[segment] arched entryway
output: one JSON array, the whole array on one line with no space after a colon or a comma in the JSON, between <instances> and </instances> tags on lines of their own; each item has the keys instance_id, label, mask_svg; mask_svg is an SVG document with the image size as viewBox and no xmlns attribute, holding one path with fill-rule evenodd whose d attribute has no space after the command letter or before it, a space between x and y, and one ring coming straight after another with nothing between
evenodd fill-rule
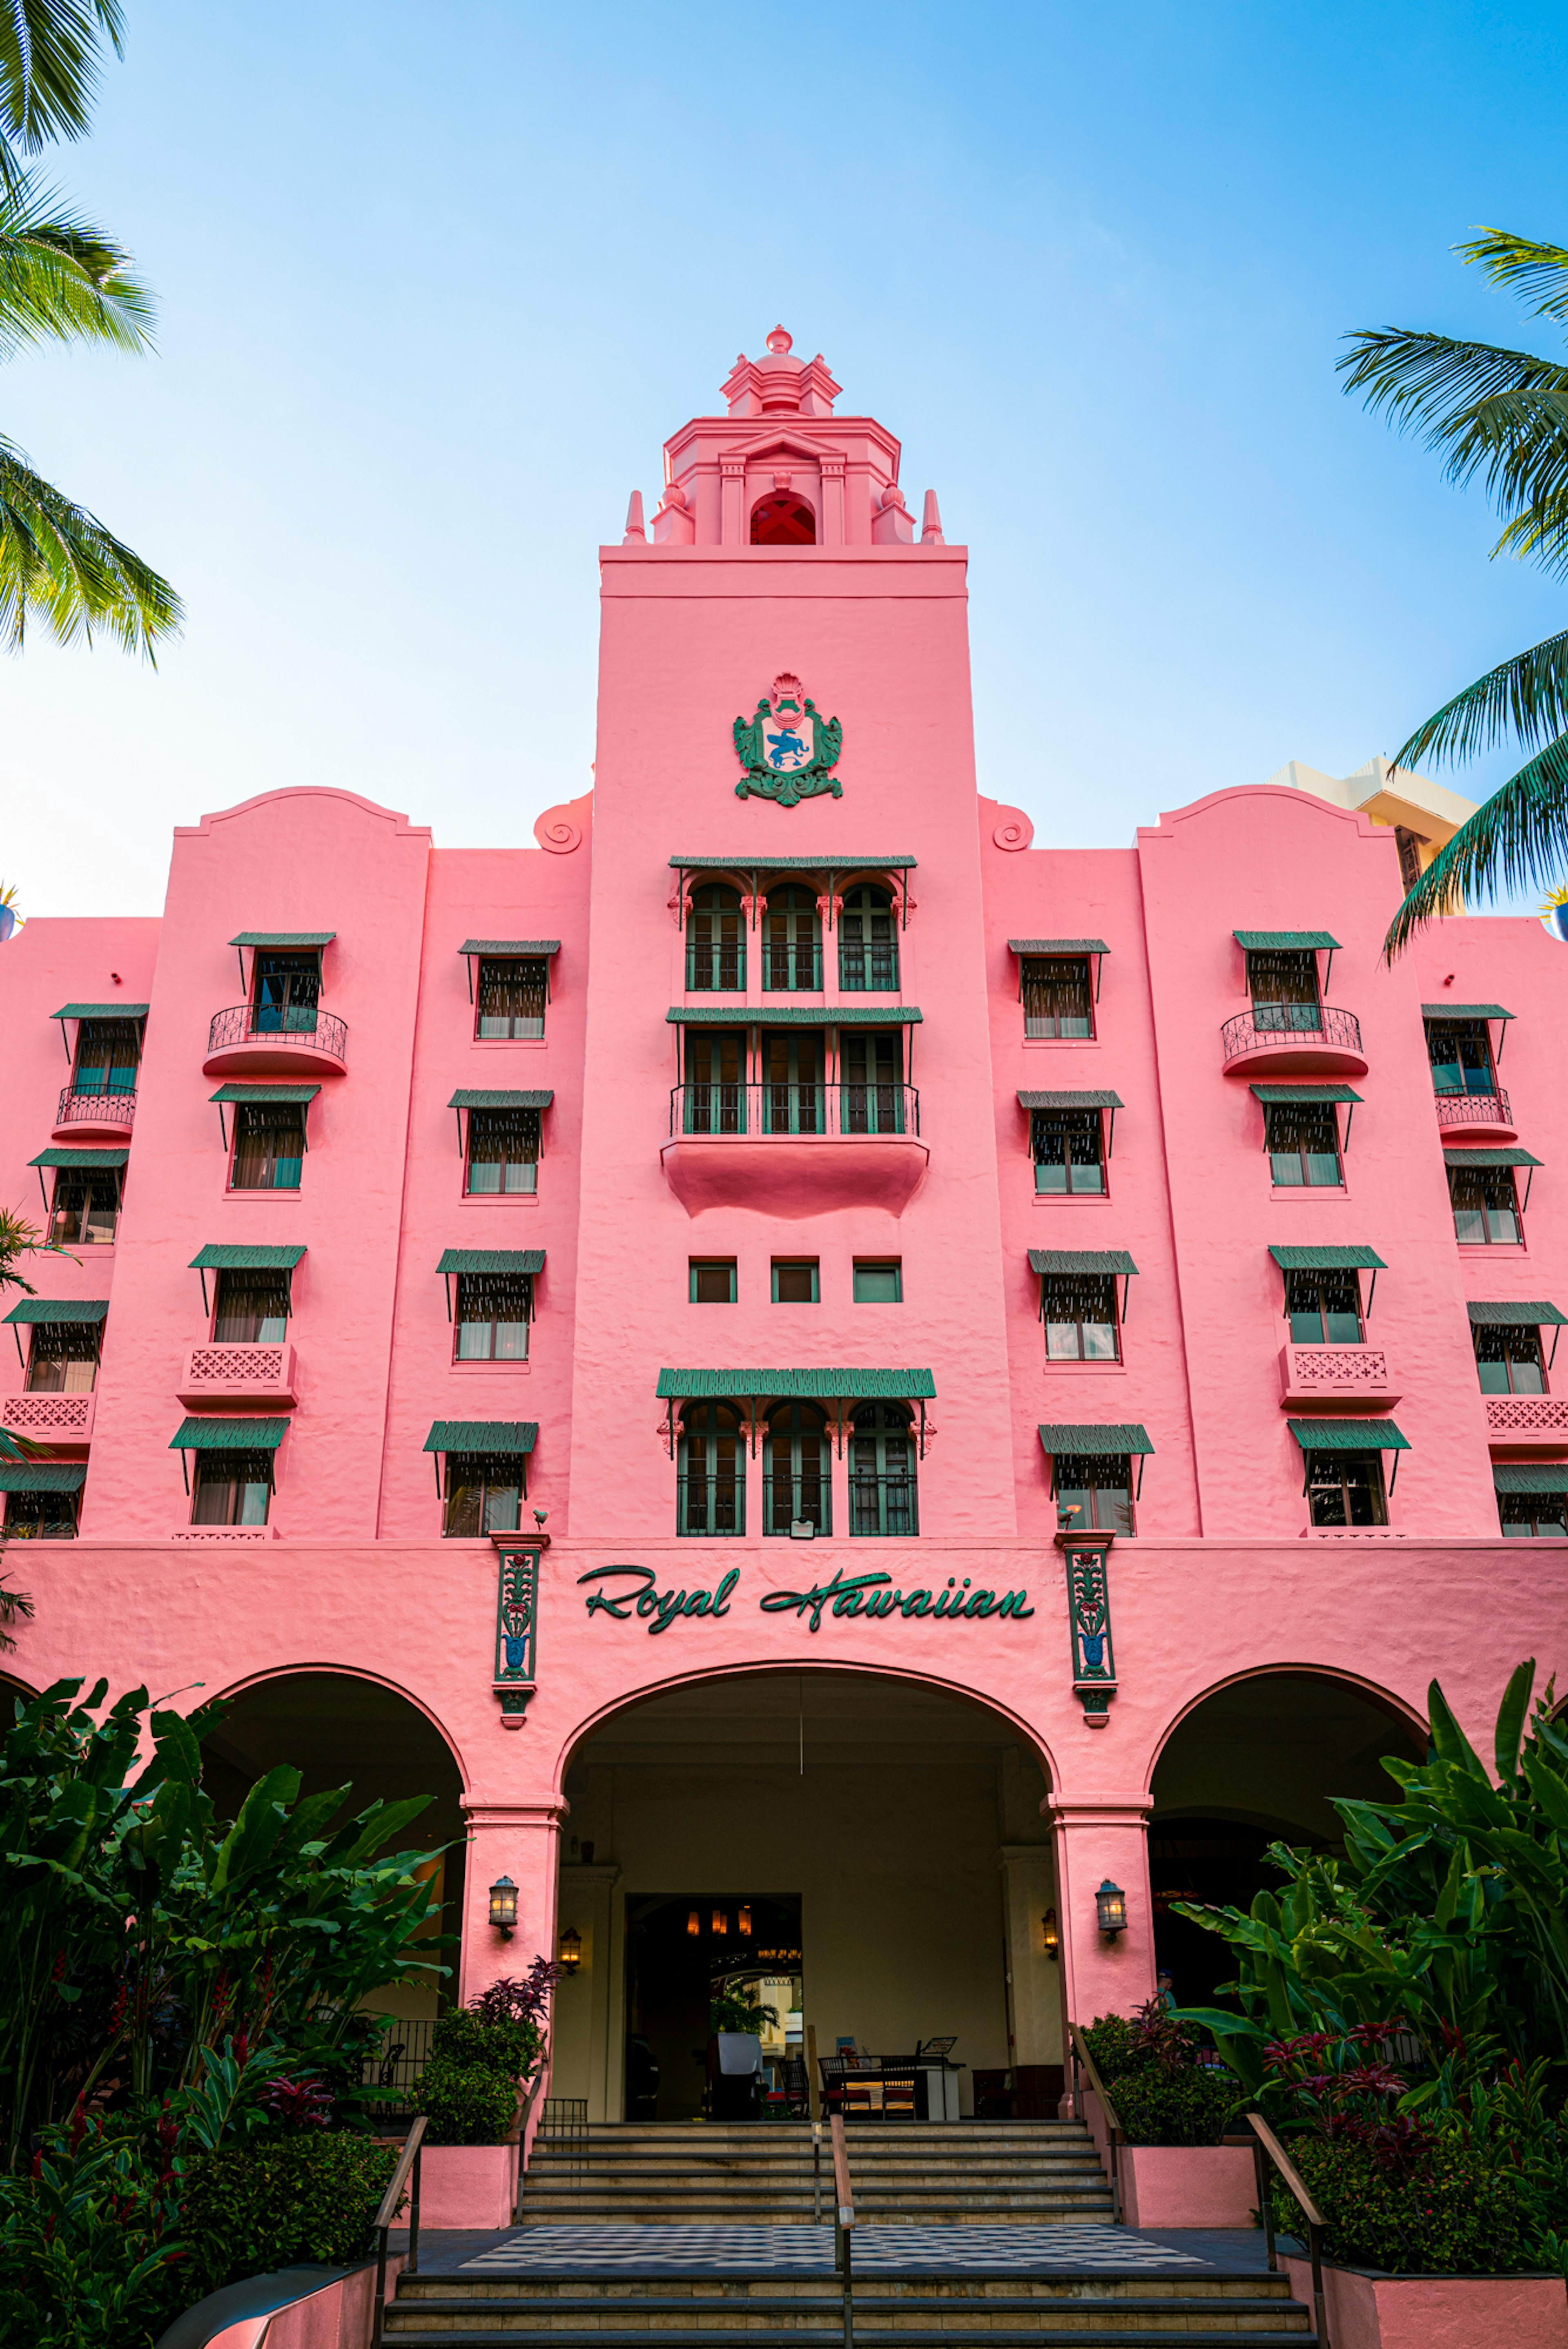
<instances>
[{"instance_id":1,"label":"arched entryway","mask_svg":"<svg viewBox=\"0 0 1568 2349\"><path fill-rule=\"evenodd\" d=\"M591 2119L691 2117L702 2102L712 1984L747 1978L779 2013L763 2051L782 2070L813 2023L820 2055L846 2041L876 2057L910 2057L918 2042L951 2038L959 2109L1054 2111L1061 2065L1059 1966L1046 1951L1044 1920L1055 1898L1042 1757L1014 1724L982 1704L911 1680L846 1671L740 1673L685 1683L622 1707L581 1741L566 1771L559 1928L580 1938L580 1970L557 1993L554 2091L587 2099Z\"/></svg>"},{"instance_id":2,"label":"arched entryway","mask_svg":"<svg viewBox=\"0 0 1568 2349\"><path fill-rule=\"evenodd\" d=\"M1419 1761L1425 1754L1425 1735L1390 1697L1349 1680L1307 1670L1251 1674L1214 1691L1186 1713L1167 1740L1154 1774L1148 1843L1157 1960L1181 2004L1207 2004L1236 1971L1229 1943L1171 1911L1177 1899L1246 1909L1258 1889L1282 1880L1263 1857L1273 1841L1332 1852L1343 1849L1341 1825L1331 1798L1391 1799L1397 1790L1379 1763L1384 1754Z\"/></svg>"}]
</instances>

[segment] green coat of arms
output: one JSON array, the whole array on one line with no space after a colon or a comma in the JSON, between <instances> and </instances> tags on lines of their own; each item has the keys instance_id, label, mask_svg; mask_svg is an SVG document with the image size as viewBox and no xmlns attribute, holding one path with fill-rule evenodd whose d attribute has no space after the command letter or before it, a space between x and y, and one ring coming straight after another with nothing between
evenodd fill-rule
<instances>
[{"instance_id":1,"label":"green coat of arms","mask_svg":"<svg viewBox=\"0 0 1568 2349\"><path fill-rule=\"evenodd\" d=\"M830 793L841 797L843 785L831 773L840 755L843 730L837 719L824 720L796 677L786 672L777 677L749 723L740 716L733 721L732 735L737 756L747 772L736 787L737 797L762 796L791 807L805 798Z\"/></svg>"}]
</instances>

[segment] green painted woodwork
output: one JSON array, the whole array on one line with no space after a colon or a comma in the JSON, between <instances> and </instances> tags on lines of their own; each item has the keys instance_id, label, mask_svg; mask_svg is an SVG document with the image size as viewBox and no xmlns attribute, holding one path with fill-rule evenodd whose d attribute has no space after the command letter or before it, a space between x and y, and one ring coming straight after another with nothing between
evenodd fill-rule
<instances>
[{"instance_id":1,"label":"green painted woodwork","mask_svg":"<svg viewBox=\"0 0 1568 2349\"><path fill-rule=\"evenodd\" d=\"M498 1556L498 1592L493 1679L496 1692L533 1686L536 1680L536 1651L539 1548L538 1545L500 1548ZM508 1709L521 1712L522 1705Z\"/></svg>"},{"instance_id":2,"label":"green painted woodwork","mask_svg":"<svg viewBox=\"0 0 1568 2349\"><path fill-rule=\"evenodd\" d=\"M1338 1103L1360 1104L1365 1099L1351 1088L1341 1084L1315 1085L1293 1085L1253 1083L1248 1088L1261 1103L1272 1104L1305 1103L1310 1104Z\"/></svg>"},{"instance_id":3,"label":"green painted woodwork","mask_svg":"<svg viewBox=\"0 0 1568 2349\"><path fill-rule=\"evenodd\" d=\"M464 941L459 951L464 958L477 956L522 958L550 958L560 952L561 941L554 939L517 940L470 939Z\"/></svg>"},{"instance_id":4,"label":"green painted woodwork","mask_svg":"<svg viewBox=\"0 0 1568 2349\"><path fill-rule=\"evenodd\" d=\"M49 1017L54 1019L146 1019L151 1007L145 1003L72 1003L66 1004Z\"/></svg>"},{"instance_id":5,"label":"green painted woodwork","mask_svg":"<svg viewBox=\"0 0 1568 2349\"><path fill-rule=\"evenodd\" d=\"M656 1392L658 1399L691 1400L931 1400L936 1396L933 1375L929 1368L660 1369Z\"/></svg>"},{"instance_id":6,"label":"green painted woodwork","mask_svg":"<svg viewBox=\"0 0 1568 2349\"><path fill-rule=\"evenodd\" d=\"M842 782L831 774L841 754L843 730L839 719L824 719L811 698L802 694L803 709L792 696L775 706L766 694L759 701L751 722L738 716L732 723L732 734L736 756L746 772L734 790L742 801L753 795L789 807L805 799L830 793L834 798L842 798ZM787 773L770 768L765 758L764 726L770 718L782 718L785 712L812 720L814 730L813 756L803 767Z\"/></svg>"},{"instance_id":7,"label":"green painted woodwork","mask_svg":"<svg viewBox=\"0 0 1568 2349\"><path fill-rule=\"evenodd\" d=\"M1136 1275L1139 1270L1129 1253L1122 1250L1086 1251L1053 1250L1032 1248L1027 1252L1031 1271L1040 1275L1081 1275L1118 1276Z\"/></svg>"},{"instance_id":8,"label":"green painted woodwork","mask_svg":"<svg viewBox=\"0 0 1568 2349\"><path fill-rule=\"evenodd\" d=\"M209 1099L213 1103L286 1103L306 1105L322 1091L318 1084L292 1084L266 1085L253 1083L231 1083L219 1088Z\"/></svg>"},{"instance_id":9,"label":"green painted woodwork","mask_svg":"<svg viewBox=\"0 0 1568 2349\"><path fill-rule=\"evenodd\" d=\"M31 1324L90 1323L103 1320L109 1309L109 1300L64 1300L31 1298L22 1301L4 1317L6 1324Z\"/></svg>"},{"instance_id":10,"label":"green painted woodwork","mask_svg":"<svg viewBox=\"0 0 1568 2349\"><path fill-rule=\"evenodd\" d=\"M436 1268L440 1275L481 1274L534 1275L542 1271L545 1259L545 1250L486 1250L450 1248L444 1251Z\"/></svg>"},{"instance_id":11,"label":"green painted woodwork","mask_svg":"<svg viewBox=\"0 0 1568 2349\"><path fill-rule=\"evenodd\" d=\"M1386 1269L1386 1264L1374 1249L1364 1245L1319 1243L1312 1246L1271 1246L1269 1252L1282 1270L1302 1270Z\"/></svg>"},{"instance_id":12,"label":"green painted woodwork","mask_svg":"<svg viewBox=\"0 0 1568 2349\"><path fill-rule=\"evenodd\" d=\"M286 1419L232 1419L187 1417L167 1448L186 1451L228 1449L276 1451L289 1425Z\"/></svg>"},{"instance_id":13,"label":"green painted woodwork","mask_svg":"<svg viewBox=\"0 0 1568 2349\"><path fill-rule=\"evenodd\" d=\"M125 1166L130 1154L128 1148L102 1149L59 1147L47 1150L27 1163L33 1168L94 1170Z\"/></svg>"},{"instance_id":14,"label":"green painted woodwork","mask_svg":"<svg viewBox=\"0 0 1568 2349\"><path fill-rule=\"evenodd\" d=\"M1145 1427L1138 1423L1041 1423L1036 1430L1044 1451L1054 1457L1085 1454L1153 1454L1155 1450Z\"/></svg>"},{"instance_id":15,"label":"green painted woodwork","mask_svg":"<svg viewBox=\"0 0 1568 2349\"><path fill-rule=\"evenodd\" d=\"M1288 1419L1288 1430L1303 1452L1317 1450L1407 1450L1412 1447L1393 1421L1386 1419L1337 1419L1308 1420Z\"/></svg>"},{"instance_id":16,"label":"green painted woodwork","mask_svg":"<svg viewBox=\"0 0 1568 2349\"><path fill-rule=\"evenodd\" d=\"M1008 940L1009 950L1016 956L1054 956L1071 955L1103 956L1110 951L1106 942L1099 938L1014 939Z\"/></svg>"},{"instance_id":17,"label":"green painted woodwork","mask_svg":"<svg viewBox=\"0 0 1568 2349\"><path fill-rule=\"evenodd\" d=\"M732 1009L713 1007L672 1007L667 1013L667 1024L721 1027L805 1028L911 1026L923 1023L923 1015L919 1009L906 1006L871 1007L795 1008L761 1010L742 1004Z\"/></svg>"},{"instance_id":18,"label":"green painted woodwork","mask_svg":"<svg viewBox=\"0 0 1568 2349\"><path fill-rule=\"evenodd\" d=\"M306 949L323 947L336 939L337 932L289 933L244 932L228 941L231 946L241 948Z\"/></svg>"},{"instance_id":19,"label":"green painted woodwork","mask_svg":"<svg viewBox=\"0 0 1568 2349\"><path fill-rule=\"evenodd\" d=\"M0 1464L0 1493L63 1492L79 1490L86 1480L87 1464L51 1464L31 1463L23 1466Z\"/></svg>"},{"instance_id":20,"label":"green painted woodwork","mask_svg":"<svg viewBox=\"0 0 1568 2349\"><path fill-rule=\"evenodd\" d=\"M535 1445L538 1431L538 1423L462 1421L437 1421L432 1425L421 1449L427 1453L453 1454L531 1454Z\"/></svg>"},{"instance_id":21,"label":"green painted woodwork","mask_svg":"<svg viewBox=\"0 0 1568 2349\"><path fill-rule=\"evenodd\" d=\"M797 871L844 873L916 870L918 860L911 854L887 854L858 857L829 853L817 856L780 856L760 857L752 853L732 856L670 856L669 868L680 871L762 872Z\"/></svg>"},{"instance_id":22,"label":"green painted woodwork","mask_svg":"<svg viewBox=\"0 0 1568 2349\"><path fill-rule=\"evenodd\" d=\"M192 1261L189 1268L244 1270L258 1269L293 1269L306 1252L305 1245L263 1246L226 1244L207 1244Z\"/></svg>"},{"instance_id":23,"label":"green painted woodwork","mask_svg":"<svg viewBox=\"0 0 1568 2349\"><path fill-rule=\"evenodd\" d=\"M1500 1493L1555 1495L1568 1492L1568 1463L1551 1463L1533 1465L1494 1464L1493 1488Z\"/></svg>"},{"instance_id":24,"label":"green painted woodwork","mask_svg":"<svg viewBox=\"0 0 1568 2349\"><path fill-rule=\"evenodd\" d=\"M1490 1302L1470 1301L1466 1309L1471 1324L1542 1326L1568 1325L1568 1318L1553 1305L1542 1300Z\"/></svg>"},{"instance_id":25,"label":"green painted woodwork","mask_svg":"<svg viewBox=\"0 0 1568 2349\"><path fill-rule=\"evenodd\" d=\"M1423 1003L1421 1009L1424 1018L1443 1019L1471 1019L1510 1020L1517 1016L1498 1004Z\"/></svg>"},{"instance_id":26,"label":"green painted woodwork","mask_svg":"<svg viewBox=\"0 0 1568 2349\"><path fill-rule=\"evenodd\" d=\"M1480 1166L1539 1166L1544 1163L1522 1148L1445 1148L1442 1154L1445 1164L1450 1167Z\"/></svg>"},{"instance_id":27,"label":"green painted woodwork","mask_svg":"<svg viewBox=\"0 0 1568 2349\"><path fill-rule=\"evenodd\" d=\"M554 1090L519 1090L466 1089L454 1092L447 1106L455 1109L489 1109L546 1108L554 1102Z\"/></svg>"},{"instance_id":28,"label":"green painted woodwork","mask_svg":"<svg viewBox=\"0 0 1568 2349\"><path fill-rule=\"evenodd\" d=\"M1109 1605L1107 1555L1114 1537L1085 1537L1064 1545L1068 1599L1073 1682L1086 1714L1104 1716L1110 1699L1116 1692L1116 1675L1112 1641Z\"/></svg>"},{"instance_id":29,"label":"green painted woodwork","mask_svg":"<svg viewBox=\"0 0 1568 2349\"><path fill-rule=\"evenodd\" d=\"M1326 931L1281 932L1263 932L1235 930L1232 934L1237 943L1248 951L1340 951L1340 942Z\"/></svg>"},{"instance_id":30,"label":"green painted woodwork","mask_svg":"<svg viewBox=\"0 0 1568 2349\"><path fill-rule=\"evenodd\" d=\"M1124 1106L1119 1096L1109 1091L1020 1091L1017 1095L1020 1106L1027 1110L1046 1109L1117 1109Z\"/></svg>"}]
</instances>

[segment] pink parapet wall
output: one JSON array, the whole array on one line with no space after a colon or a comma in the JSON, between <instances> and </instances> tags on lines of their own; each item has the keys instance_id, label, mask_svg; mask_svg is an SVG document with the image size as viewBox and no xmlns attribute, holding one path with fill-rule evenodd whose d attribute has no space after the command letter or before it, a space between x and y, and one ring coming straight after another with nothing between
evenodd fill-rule
<instances>
[{"instance_id":1,"label":"pink parapet wall","mask_svg":"<svg viewBox=\"0 0 1568 2349\"><path fill-rule=\"evenodd\" d=\"M1389 2276L1330 2266L1323 2270L1328 2329L1334 2349L1568 2349L1568 2288L1561 2276L1452 2277ZM1284 2261L1295 2299L1313 2307L1313 2280L1310 2261L1290 2258Z\"/></svg>"},{"instance_id":2,"label":"pink parapet wall","mask_svg":"<svg viewBox=\"0 0 1568 2349\"><path fill-rule=\"evenodd\" d=\"M1128 2147L1121 2149L1120 2167L1125 2222L1129 2226L1157 2229L1212 2228L1251 2228L1256 2223L1257 2192L1254 2158L1250 2147L1222 2145L1205 2147Z\"/></svg>"}]
</instances>

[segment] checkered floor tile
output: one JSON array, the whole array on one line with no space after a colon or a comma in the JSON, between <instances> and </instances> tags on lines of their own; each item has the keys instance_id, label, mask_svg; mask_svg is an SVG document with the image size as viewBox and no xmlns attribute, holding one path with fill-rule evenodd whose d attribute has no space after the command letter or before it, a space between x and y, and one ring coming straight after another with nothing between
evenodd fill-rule
<instances>
[{"instance_id":1,"label":"checkered floor tile","mask_svg":"<svg viewBox=\"0 0 1568 2349\"><path fill-rule=\"evenodd\" d=\"M832 2226L550 2224L529 2227L463 2264L463 2271L480 2274L519 2272L566 2274L618 2271L647 2275L785 2273L812 2276L834 2271L834 2235ZM1112 2225L907 2226L877 2224L856 2230L853 2260L857 2274L992 2272L1203 2271L1210 2262Z\"/></svg>"}]
</instances>

